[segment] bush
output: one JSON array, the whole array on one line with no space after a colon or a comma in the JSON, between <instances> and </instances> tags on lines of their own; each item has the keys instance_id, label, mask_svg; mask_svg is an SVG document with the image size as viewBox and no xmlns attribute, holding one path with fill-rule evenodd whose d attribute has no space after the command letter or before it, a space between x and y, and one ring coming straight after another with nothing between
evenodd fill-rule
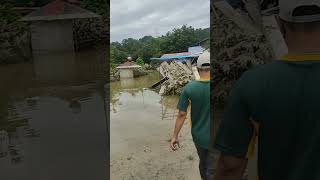
<instances>
[{"instance_id":1,"label":"bush","mask_svg":"<svg viewBox=\"0 0 320 180\"><path fill-rule=\"evenodd\" d=\"M137 57L136 64L137 64L141 66L145 65L144 64L144 60L140 57L138 59Z\"/></svg>"},{"instance_id":2,"label":"bush","mask_svg":"<svg viewBox=\"0 0 320 180\"><path fill-rule=\"evenodd\" d=\"M109 2L106 0L83 0L81 3L81 7L82 7L89 10L94 12L100 15L105 16L108 14L109 10Z\"/></svg>"},{"instance_id":3,"label":"bush","mask_svg":"<svg viewBox=\"0 0 320 180\"><path fill-rule=\"evenodd\" d=\"M13 4L9 2L5 2L0 4L0 19L1 21L6 23L9 24L19 19L20 18L19 14L14 11L13 11L12 7L13 9Z\"/></svg>"}]
</instances>

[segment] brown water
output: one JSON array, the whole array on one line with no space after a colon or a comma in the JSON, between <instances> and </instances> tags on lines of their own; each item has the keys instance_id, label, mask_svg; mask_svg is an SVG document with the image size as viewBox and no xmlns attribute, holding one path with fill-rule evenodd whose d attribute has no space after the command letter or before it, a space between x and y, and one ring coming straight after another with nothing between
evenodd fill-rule
<instances>
[{"instance_id":1,"label":"brown water","mask_svg":"<svg viewBox=\"0 0 320 180\"><path fill-rule=\"evenodd\" d=\"M111 83L110 103L111 119L112 119L111 128L118 123L121 125L128 126L128 124L132 123L136 124L138 121L142 123L142 125L146 125L146 123L156 123L163 120L165 121L167 120L174 121L175 115L177 113L176 108L178 96L167 96L163 97L158 94L158 90L148 88L156 82L160 80L160 76L158 72L154 72L149 74L149 75L138 78L128 79L124 79L120 81L114 82ZM111 135L114 137L122 137L121 136ZM134 117L135 120L130 120Z\"/></svg>"},{"instance_id":2,"label":"brown water","mask_svg":"<svg viewBox=\"0 0 320 180\"><path fill-rule=\"evenodd\" d=\"M110 134L111 176L112 180L123 179L130 180L138 179L136 180L179 179L199 179L199 174L197 168L198 164L197 157L190 133L190 127L187 121L181 132L182 138L180 136L182 147L177 153L170 152L168 139L169 140L174 128L177 101L179 96L173 96L161 97L156 90L152 90L148 88L160 79L159 73L155 72L145 76L138 78L123 80L111 83L111 89L110 114L111 118L110 122L111 136Z\"/></svg>"},{"instance_id":3,"label":"brown water","mask_svg":"<svg viewBox=\"0 0 320 180\"><path fill-rule=\"evenodd\" d=\"M79 180L98 179L107 179L107 146L108 142L107 133L107 126L104 105L104 72L106 57L106 48L98 47L76 53L60 53L34 52L34 58L33 63L28 63L0 66L0 169L0 179L11 180L38 180L75 179Z\"/></svg>"}]
</instances>

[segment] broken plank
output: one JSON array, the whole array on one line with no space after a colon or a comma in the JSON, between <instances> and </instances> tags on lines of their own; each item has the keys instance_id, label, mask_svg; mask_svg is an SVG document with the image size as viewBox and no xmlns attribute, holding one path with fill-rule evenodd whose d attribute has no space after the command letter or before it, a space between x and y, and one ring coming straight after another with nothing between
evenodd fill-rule
<instances>
[{"instance_id":1,"label":"broken plank","mask_svg":"<svg viewBox=\"0 0 320 180\"><path fill-rule=\"evenodd\" d=\"M249 18L241 14L232 7L229 3L224 0L217 0L212 4L218 9L227 17L231 20L250 35L257 36L262 35L262 33Z\"/></svg>"},{"instance_id":2,"label":"broken plank","mask_svg":"<svg viewBox=\"0 0 320 180\"><path fill-rule=\"evenodd\" d=\"M161 86L159 93L160 96L164 95L166 87L167 86Z\"/></svg>"},{"instance_id":3,"label":"broken plank","mask_svg":"<svg viewBox=\"0 0 320 180\"><path fill-rule=\"evenodd\" d=\"M265 31L265 36L266 36L273 51L274 55L275 58L279 58L284 55L288 53L288 48L286 43L279 28L278 24L276 20L275 16L263 16L263 24Z\"/></svg>"},{"instance_id":4,"label":"broken plank","mask_svg":"<svg viewBox=\"0 0 320 180\"><path fill-rule=\"evenodd\" d=\"M257 0L248 0L245 2L245 6L249 14L250 18L252 18L252 19L256 25L257 28L261 31L262 31L262 18L260 10L260 5Z\"/></svg>"},{"instance_id":5,"label":"broken plank","mask_svg":"<svg viewBox=\"0 0 320 180\"><path fill-rule=\"evenodd\" d=\"M166 77L164 78L163 78L159 81L152 85L151 88L155 88L161 84L165 81L169 79Z\"/></svg>"},{"instance_id":6,"label":"broken plank","mask_svg":"<svg viewBox=\"0 0 320 180\"><path fill-rule=\"evenodd\" d=\"M200 80L200 76L198 71L197 68L198 67L193 66L195 67L192 67L193 74L195 78L195 80Z\"/></svg>"}]
</instances>

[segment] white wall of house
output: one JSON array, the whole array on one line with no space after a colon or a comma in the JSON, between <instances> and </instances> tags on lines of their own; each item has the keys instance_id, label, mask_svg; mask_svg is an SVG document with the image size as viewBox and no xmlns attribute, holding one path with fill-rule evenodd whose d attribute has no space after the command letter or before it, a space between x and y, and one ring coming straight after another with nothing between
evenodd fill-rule
<instances>
[{"instance_id":1,"label":"white wall of house","mask_svg":"<svg viewBox=\"0 0 320 180\"><path fill-rule=\"evenodd\" d=\"M133 69L122 69L118 70L120 71L120 79L134 78L133 77Z\"/></svg>"},{"instance_id":2,"label":"white wall of house","mask_svg":"<svg viewBox=\"0 0 320 180\"><path fill-rule=\"evenodd\" d=\"M54 21L40 21L32 22L30 27L31 29L32 49L35 51L74 51L73 28L72 21L70 20L56 20Z\"/></svg>"}]
</instances>

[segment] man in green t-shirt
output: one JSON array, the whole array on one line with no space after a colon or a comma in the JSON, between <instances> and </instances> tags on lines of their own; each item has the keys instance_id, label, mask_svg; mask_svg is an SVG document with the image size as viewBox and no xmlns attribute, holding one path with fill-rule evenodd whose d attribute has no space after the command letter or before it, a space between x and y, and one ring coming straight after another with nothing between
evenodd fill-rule
<instances>
[{"instance_id":1,"label":"man in green t-shirt","mask_svg":"<svg viewBox=\"0 0 320 180\"><path fill-rule=\"evenodd\" d=\"M174 131L173 136L171 140L171 148L175 151L179 147L179 143L178 136L186 118L188 106L191 104L191 132L193 139L195 145L200 159L199 167L201 178L204 180L213 179L213 162L214 158L213 153L209 151L210 133L210 52L205 52L199 56L197 63L197 67L199 71L200 79L196 81L192 81L185 86L179 98L179 101L177 106L179 113L177 117Z\"/></svg>"},{"instance_id":2,"label":"man in green t-shirt","mask_svg":"<svg viewBox=\"0 0 320 180\"><path fill-rule=\"evenodd\" d=\"M256 132L258 136L258 180L320 180L320 174L320 80L320 0L279 0L279 25L288 46L289 54L271 63L253 69L243 74L233 90L219 128L214 147L221 152L216 173L214 180L240 180L247 163L248 148Z\"/></svg>"}]
</instances>

